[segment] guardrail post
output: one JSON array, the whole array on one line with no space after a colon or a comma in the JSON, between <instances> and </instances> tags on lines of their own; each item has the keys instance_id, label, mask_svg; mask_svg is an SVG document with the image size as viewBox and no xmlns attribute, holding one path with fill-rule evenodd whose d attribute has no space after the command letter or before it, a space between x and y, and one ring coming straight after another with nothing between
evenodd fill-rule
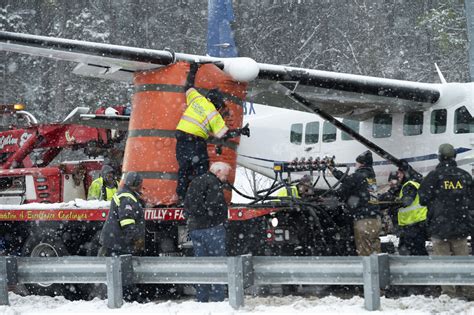
<instances>
[{"instance_id":1,"label":"guardrail post","mask_svg":"<svg viewBox=\"0 0 474 315\"><path fill-rule=\"evenodd\" d=\"M247 254L245 255L241 255L242 259L243 269L243 273L244 289L254 285L254 275L253 262L253 258L251 254Z\"/></svg>"},{"instance_id":2,"label":"guardrail post","mask_svg":"<svg viewBox=\"0 0 474 315\"><path fill-rule=\"evenodd\" d=\"M134 283L134 273L132 259L132 255L122 255L119 257L121 261L122 275L122 285L124 286L133 285Z\"/></svg>"},{"instance_id":3,"label":"guardrail post","mask_svg":"<svg viewBox=\"0 0 474 315\"><path fill-rule=\"evenodd\" d=\"M389 255L385 253L381 254L378 254L378 265L379 271L380 287L381 289L385 289L389 287L390 283L390 272L389 259Z\"/></svg>"},{"instance_id":4,"label":"guardrail post","mask_svg":"<svg viewBox=\"0 0 474 315\"><path fill-rule=\"evenodd\" d=\"M120 308L123 304L123 285L127 285L131 283L133 275L132 259L132 255L123 255L119 257L108 257L106 261L107 279L107 286L108 308Z\"/></svg>"},{"instance_id":5,"label":"guardrail post","mask_svg":"<svg viewBox=\"0 0 474 315\"><path fill-rule=\"evenodd\" d=\"M7 266L7 258L4 256L0 256L0 305L9 305L8 292L8 285Z\"/></svg>"},{"instance_id":6,"label":"guardrail post","mask_svg":"<svg viewBox=\"0 0 474 315\"><path fill-rule=\"evenodd\" d=\"M379 265L378 256L373 254L371 255L362 257L363 265L364 292L365 308L370 311L378 310L380 307L380 284Z\"/></svg>"},{"instance_id":7,"label":"guardrail post","mask_svg":"<svg viewBox=\"0 0 474 315\"><path fill-rule=\"evenodd\" d=\"M228 257L228 286L229 302L231 306L235 309L244 306L244 272L243 256L236 256L234 257Z\"/></svg>"}]
</instances>

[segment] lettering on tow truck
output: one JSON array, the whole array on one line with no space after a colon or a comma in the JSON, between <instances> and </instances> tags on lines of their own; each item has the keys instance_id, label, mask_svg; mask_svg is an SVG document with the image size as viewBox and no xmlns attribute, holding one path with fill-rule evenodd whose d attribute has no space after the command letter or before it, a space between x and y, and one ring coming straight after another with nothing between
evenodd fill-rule
<instances>
[{"instance_id":1,"label":"lettering on tow truck","mask_svg":"<svg viewBox=\"0 0 474 315\"><path fill-rule=\"evenodd\" d=\"M30 134L26 132L24 133L20 136L20 141L19 146L22 147L27 140L33 135L31 134Z\"/></svg>"},{"instance_id":2,"label":"lettering on tow truck","mask_svg":"<svg viewBox=\"0 0 474 315\"><path fill-rule=\"evenodd\" d=\"M1 136L0 139L0 149L2 149L6 146L14 145L18 143L18 138L14 138L10 135L6 135L8 136Z\"/></svg>"},{"instance_id":3,"label":"lettering on tow truck","mask_svg":"<svg viewBox=\"0 0 474 315\"><path fill-rule=\"evenodd\" d=\"M58 218L62 220L87 220L87 214L83 213L79 213L72 211L62 211L62 210L58 212Z\"/></svg>"},{"instance_id":4,"label":"lettering on tow truck","mask_svg":"<svg viewBox=\"0 0 474 315\"><path fill-rule=\"evenodd\" d=\"M184 220L183 210L179 209L146 209L145 212L145 220Z\"/></svg>"},{"instance_id":5,"label":"lettering on tow truck","mask_svg":"<svg viewBox=\"0 0 474 315\"><path fill-rule=\"evenodd\" d=\"M167 212L167 210L165 209L146 209L145 212L145 220L164 220L166 216Z\"/></svg>"},{"instance_id":6,"label":"lettering on tow truck","mask_svg":"<svg viewBox=\"0 0 474 315\"><path fill-rule=\"evenodd\" d=\"M37 212L33 211L27 211L27 219L30 220L51 220L55 219L55 214L47 211L41 211Z\"/></svg>"},{"instance_id":7,"label":"lettering on tow truck","mask_svg":"<svg viewBox=\"0 0 474 315\"><path fill-rule=\"evenodd\" d=\"M177 220L185 220L184 213L183 215L183 210L181 209L176 209L174 213L174 219Z\"/></svg>"},{"instance_id":8,"label":"lettering on tow truck","mask_svg":"<svg viewBox=\"0 0 474 315\"><path fill-rule=\"evenodd\" d=\"M0 213L0 219L3 220L13 220L17 219L17 218L16 214L9 211L5 213L3 212Z\"/></svg>"}]
</instances>

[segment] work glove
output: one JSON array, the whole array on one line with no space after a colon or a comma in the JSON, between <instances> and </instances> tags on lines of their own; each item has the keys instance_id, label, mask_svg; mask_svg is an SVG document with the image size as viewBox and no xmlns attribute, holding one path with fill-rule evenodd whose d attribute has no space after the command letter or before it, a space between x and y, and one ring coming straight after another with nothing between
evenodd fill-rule
<instances>
[{"instance_id":1,"label":"work glove","mask_svg":"<svg viewBox=\"0 0 474 315\"><path fill-rule=\"evenodd\" d=\"M246 135L244 136L250 137L250 133L249 124L248 122L244 127L240 129L240 134L242 135Z\"/></svg>"},{"instance_id":2,"label":"work glove","mask_svg":"<svg viewBox=\"0 0 474 315\"><path fill-rule=\"evenodd\" d=\"M231 129L226 132L226 133L222 138L223 140L227 140L227 139L236 137L242 135L246 135L248 138L250 135L250 130L247 123L243 128Z\"/></svg>"},{"instance_id":3,"label":"work glove","mask_svg":"<svg viewBox=\"0 0 474 315\"><path fill-rule=\"evenodd\" d=\"M199 68L199 64L194 62L191 62L190 65L190 70L187 77L185 85L185 90L186 92L189 88L194 87L196 74Z\"/></svg>"},{"instance_id":4,"label":"work glove","mask_svg":"<svg viewBox=\"0 0 474 315\"><path fill-rule=\"evenodd\" d=\"M133 245L134 249L134 252L137 253L143 252L145 249L145 240L144 238L140 238L135 240Z\"/></svg>"}]
</instances>

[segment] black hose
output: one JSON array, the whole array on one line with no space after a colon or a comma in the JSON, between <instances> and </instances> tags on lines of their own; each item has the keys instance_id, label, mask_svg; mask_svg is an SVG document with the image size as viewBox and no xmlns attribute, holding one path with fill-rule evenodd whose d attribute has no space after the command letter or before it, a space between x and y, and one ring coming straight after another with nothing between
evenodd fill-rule
<instances>
[{"instance_id":1,"label":"black hose","mask_svg":"<svg viewBox=\"0 0 474 315\"><path fill-rule=\"evenodd\" d=\"M279 185L274 187L273 188L274 184L272 184L272 189L269 188L267 192L264 196L259 195L255 196L250 196L245 194L240 191L234 186L232 184L228 183L228 184L232 189L234 191L241 196L248 199L252 200L254 200L247 205L252 205L260 201L264 201L267 200L268 196L275 191L283 187L283 185Z\"/></svg>"},{"instance_id":2,"label":"black hose","mask_svg":"<svg viewBox=\"0 0 474 315\"><path fill-rule=\"evenodd\" d=\"M255 200L260 199L254 196L250 196L245 194L241 192L237 189L236 188L236 187L229 183L228 184L232 189L234 191L241 196L248 199Z\"/></svg>"},{"instance_id":3,"label":"black hose","mask_svg":"<svg viewBox=\"0 0 474 315\"><path fill-rule=\"evenodd\" d=\"M325 175L325 172L323 172L323 178L329 189L330 191L331 187L331 186L327 179Z\"/></svg>"},{"instance_id":4,"label":"black hose","mask_svg":"<svg viewBox=\"0 0 474 315\"><path fill-rule=\"evenodd\" d=\"M312 188L316 187L316 185L321 177L321 175L318 175L318 176L312 186L314 187Z\"/></svg>"},{"instance_id":5,"label":"black hose","mask_svg":"<svg viewBox=\"0 0 474 315\"><path fill-rule=\"evenodd\" d=\"M346 170L342 177L332 186L330 185L324 175L324 178L330 189L322 193L319 197L323 197L324 196L335 189L347 176L349 172L350 168L347 166L346 165Z\"/></svg>"}]
</instances>

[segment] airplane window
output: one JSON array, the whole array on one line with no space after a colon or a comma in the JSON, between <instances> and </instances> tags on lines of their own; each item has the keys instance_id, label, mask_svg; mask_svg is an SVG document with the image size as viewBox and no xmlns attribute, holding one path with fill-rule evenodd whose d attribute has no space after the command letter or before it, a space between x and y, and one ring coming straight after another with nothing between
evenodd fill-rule
<instances>
[{"instance_id":1,"label":"airplane window","mask_svg":"<svg viewBox=\"0 0 474 315\"><path fill-rule=\"evenodd\" d=\"M325 121L323 125L323 142L332 142L336 140L336 127L330 123L326 121Z\"/></svg>"},{"instance_id":2,"label":"airplane window","mask_svg":"<svg viewBox=\"0 0 474 315\"><path fill-rule=\"evenodd\" d=\"M431 114L431 122L430 129L432 134L437 134L444 133L446 130L447 118L447 110L445 109L442 109L438 110L433 110Z\"/></svg>"},{"instance_id":3,"label":"airplane window","mask_svg":"<svg viewBox=\"0 0 474 315\"><path fill-rule=\"evenodd\" d=\"M292 143L299 144L303 143L302 142L303 124L293 124L291 127L290 142Z\"/></svg>"},{"instance_id":4,"label":"airplane window","mask_svg":"<svg viewBox=\"0 0 474 315\"><path fill-rule=\"evenodd\" d=\"M343 119L342 122L348 126L351 129L358 133L359 133L359 125L360 127L359 121L348 119ZM342 132L342 140L354 140L350 135L344 132Z\"/></svg>"},{"instance_id":5,"label":"airplane window","mask_svg":"<svg viewBox=\"0 0 474 315\"><path fill-rule=\"evenodd\" d=\"M422 134L423 124L423 112L419 111L415 112L407 113L404 116L403 134L406 136L411 136L418 135Z\"/></svg>"},{"instance_id":6,"label":"airplane window","mask_svg":"<svg viewBox=\"0 0 474 315\"><path fill-rule=\"evenodd\" d=\"M455 111L454 120L454 133L458 134L463 133L474 133L474 118L469 112L465 106L462 106Z\"/></svg>"},{"instance_id":7,"label":"airplane window","mask_svg":"<svg viewBox=\"0 0 474 315\"><path fill-rule=\"evenodd\" d=\"M319 139L319 127L320 123L318 122L309 122L311 123L307 123L305 131L305 143L307 144L311 144L318 143Z\"/></svg>"},{"instance_id":8,"label":"airplane window","mask_svg":"<svg viewBox=\"0 0 474 315\"><path fill-rule=\"evenodd\" d=\"M374 117L373 124L373 130L372 134L374 138L386 138L391 136L392 128L392 116L389 114L379 114Z\"/></svg>"}]
</instances>

